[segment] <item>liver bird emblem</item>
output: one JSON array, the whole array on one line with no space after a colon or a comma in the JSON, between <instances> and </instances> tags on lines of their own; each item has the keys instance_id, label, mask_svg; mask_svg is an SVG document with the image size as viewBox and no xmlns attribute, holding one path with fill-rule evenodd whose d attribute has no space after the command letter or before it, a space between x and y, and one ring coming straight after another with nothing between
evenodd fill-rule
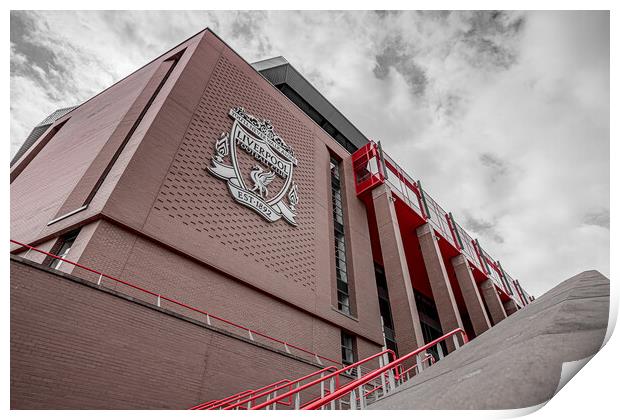
<instances>
[{"instance_id":1,"label":"liver bird emblem","mask_svg":"<svg viewBox=\"0 0 620 420\"><path fill-rule=\"evenodd\" d=\"M275 173L271 171L269 172L264 172L264 169L258 165L254 165L250 174L251 179L254 183L254 186L251 191L253 192L258 190L259 195L263 198L266 198L268 194L267 186L273 181L275 177Z\"/></svg>"}]
</instances>

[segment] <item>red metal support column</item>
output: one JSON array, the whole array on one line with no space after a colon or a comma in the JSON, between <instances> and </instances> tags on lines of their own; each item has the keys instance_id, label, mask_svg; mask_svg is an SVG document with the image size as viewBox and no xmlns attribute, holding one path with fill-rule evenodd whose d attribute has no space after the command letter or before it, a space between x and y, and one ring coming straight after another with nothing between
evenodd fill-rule
<instances>
[{"instance_id":1,"label":"red metal support column","mask_svg":"<svg viewBox=\"0 0 620 420\"><path fill-rule=\"evenodd\" d=\"M423 345L424 341L418 312L413 292L413 288L407 263L392 194L388 186L383 184L372 191L374 205L382 255L388 288L390 292L390 301L398 348L401 353L409 352Z\"/></svg>"},{"instance_id":2,"label":"red metal support column","mask_svg":"<svg viewBox=\"0 0 620 420\"><path fill-rule=\"evenodd\" d=\"M426 223L416 229L427 273L429 278L431 289L439 317L441 326L443 331L449 331L460 328L463 329L463 325L451 286L450 282L438 244L436 235L430 223ZM455 349L452 343L447 343L449 352Z\"/></svg>"}]
</instances>

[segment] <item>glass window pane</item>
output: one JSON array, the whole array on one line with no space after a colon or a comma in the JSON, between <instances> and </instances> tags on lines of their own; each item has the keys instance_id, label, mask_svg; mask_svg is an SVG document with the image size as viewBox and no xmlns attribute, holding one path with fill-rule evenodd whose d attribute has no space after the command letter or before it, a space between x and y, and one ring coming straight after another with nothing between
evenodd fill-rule
<instances>
[{"instance_id":1,"label":"glass window pane","mask_svg":"<svg viewBox=\"0 0 620 420\"><path fill-rule=\"evenodd\" d=\"M347 271L347 266L346 245L344 229L344 214L342 206L342 195L340 179L340 163L332 158L330 161L332 200L332 208L334 228L334 251L336 267L337 292L338 298L338 309L350 315L350 304Z\"/></svg>"}]
</instances>

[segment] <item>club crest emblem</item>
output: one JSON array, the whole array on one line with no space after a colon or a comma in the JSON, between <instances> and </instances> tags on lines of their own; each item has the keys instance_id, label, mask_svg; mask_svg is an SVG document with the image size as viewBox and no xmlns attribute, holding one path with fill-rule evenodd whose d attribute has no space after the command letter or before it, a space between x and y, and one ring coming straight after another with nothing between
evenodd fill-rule
<instances>
[{"instance_id":1,"label":"club crest emblem","mask_svg":"<svg viewBox=\"0 0 620 420\"><path fill-rule=\"evenodd\" d=\"M214 152L208 172L225 181L234 200L254 210L269 222L274 222L282 218L292 225L297 226L295 219L297 206L299 202L298 188L293 179L293 169L298 163L293 151L274 131L273 127L269 121L256 119L239 106L230 110L229 115L234 121L230 133L223 133L215 143Z\"/></svg>"}]
</instances>

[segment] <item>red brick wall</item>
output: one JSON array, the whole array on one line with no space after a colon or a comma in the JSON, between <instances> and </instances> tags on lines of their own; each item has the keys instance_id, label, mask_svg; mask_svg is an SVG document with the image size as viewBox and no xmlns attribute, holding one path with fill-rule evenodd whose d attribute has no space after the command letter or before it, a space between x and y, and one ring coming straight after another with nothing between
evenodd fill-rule
<instances>
[{"instance_id":1,"label":"red brick wall","mask_svg":"<svg viewBox=\"0 0 620 420\"><path fill-rule=\"evenodd\" d=\"M339 360L341 327L360 337L360 354L380 348L382 336L365 206L356 196L349 154L273 86L208 30L172 50L167 55L186 48L177 66L87 210L44 229L40 227L52 214L38 215L26 236L42 238L87 222L68 258L197 306ZM233 201L224 182L206 173L217 137L231 128L229 109L241 105L254 116L271 120L277 133L294 149L299 161L294 178L299 187L298 227L292 227L282 220L271 224L249 209ZM31 202L40 194L51 209L56 211L88 166L104 166L91 163L103 143L112 137L112 131L97 131L92 153L84 155L81 137L90 130L88 115L115 126L122 118L121 105L133 103L161 58L71 113L73 121L84 121L80 127L64 133L76 147L61 150L67 160L62 167L79 166L80 171L69 170L57 176L66 181L50 205L51 193L26 188L26 184L37 180L27 173L31 172L41 178L53 163L53 153L60 153L53 141L44 148L12 185L15 194L32 194ZM347 317L335 309L335 280L329 180L329 151L343 159L343 185L351 288L357 308L354 317ZM11 203L21 215L12 219L12 229L21 241L26 219L37 208L20 200ZM102 215L113 222L91 222ZM105 106L113 99L119 106Z\"/></svg>"},{"instance_id":2,"label":"red brick wall","mask_svg":"<svg viewBox=\"0 0 620 420\"><path fill-rule=\"evenodd\" d=\"M293 305L250 287L244 283L211 269L207 266L173 251L106 221L100 221L80 259L81 263L131 283L206 311L338 361L340 360L340 328ZM127 294L152 301L153 298L120 284L104 279L104 285ZM381 350L377 344L360 338L360 355L369 355ZM81 278L96 282L98 276L78 268L71 272ZM164 306L192 317L198 315L165 302ZM272 347L274 342L264 341ZM231 327L230 331L239 331ZM68 270L68 266L60 269Z\"/></svg>"},{"instance_id":3,"label":"red brick wall","mask_svg":"<svg viewBox=\"0 0 620 420\"><path fill-rule=\"evenodd\" d=\"M227 275L380 344L382 340L368 229L364 205L355 195L350 155L266 80L211 33L206 32L190 62L148 132L103 211L109 217L202 262ZM278 134L295 150L299 163L294 172L294 179L299 186L298 227L292 227L282 220L269 224L257 214L233 200L224 182L205 171L213 154L215 141L233 125L228 110L241 105L254 116L270 120ZM337 313L332 297L335 292L334 251L330 225L331 201L329 185L329 149L343 159L346 210L350 256L350 272L357 305L357 320ZM170 130L165 121L187 120L187 125ZM188 95L193 95L191 113L176 104L186 104Z\"/></svg>"},{"instance_id":4,"label":"red brick wall","mask_svg":"<svg viewBox=\"0 0 620 420\"><path fill-rule=\"evenodd\" d=\"M34 239L56 215L63 202L80 180L83 174L114 131L133 101L147 82L153 70L152 66L147 66L127 79L123 80L96 98L68 114L69 120L11 184L11 233L14 238L21 241L29 241Z\"/></svg>"},{"instance_id":5,"label":"red brick wall","mask_svg":"<svg viewBox=\"0 0 620 420\"><path fill-rule=\"evenodd\" d=\"M11 272L11 409L184 409L204 401L230 395L247 388L257 388L284 378L294 378L316 370L316 366L226 335L34 267L12 260L10 264Z\"/></svg>"},{"instance_id":6,"label":"red brick wall","mask_svg":"<svg viewBox=\"0 0 620 420\"><path fill-rule=\"evenodd\" d=\"M190 60L201 37L197 36L186 41L90 99L54 123L50 130L59 124L63 126L44 146L40 147L44 136L11 168L11 190L11 238L29 243L52 237L100 214L126 167L153 121L159 114L160 109ZM83 195L88 193L110 159L109 151L102 153L108 144L116 144L137 119L145 104L136 100L144 90L163 60L181 50L185 50L178 63L133 134L87 209L49 226L46 225L57 216L62 207L74 209L80 201L67 202L69 196Z\"/></svg>"}]
</instances>

